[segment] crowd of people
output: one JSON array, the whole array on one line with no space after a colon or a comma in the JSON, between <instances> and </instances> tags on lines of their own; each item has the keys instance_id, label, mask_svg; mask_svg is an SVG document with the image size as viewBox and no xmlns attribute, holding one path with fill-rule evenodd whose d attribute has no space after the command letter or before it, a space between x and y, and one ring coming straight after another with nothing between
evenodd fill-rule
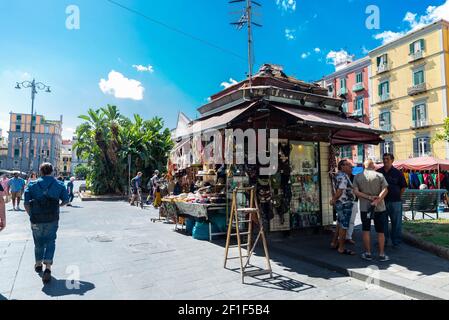
<instances>
[{"instance_id":1,"label":"crowd of people","mask_svg":"<svg viewBox=\"0 0 449 320\"><path fill-rule=\"evenodd\" d=\"M0 231L4 230L6 226L6 211L5 204L12 200L13 211L21 211L20 204L23 195L24 207L30 220L32 234L34 242L35 263L34 270L41 276L44 283L50 282L52 278L51 273L56 246L56 241L59 222L60 207L71 204L74 198L74 177L72 177L66 188L64 183L64 179L59 176L57 180L53 174L54 170L52 164L48 163L43 163L40 167L40 177L35 173L30 174L26 180L21 177L19 173L14 173L10 179L7 175L3 175L0 180Z\"/></svg>"},{"instance_id":2,"label":"crowd of people","mask_svg":"<svg viewBox=\"0 0 449 320\"><path fill-rule=\"evenodd\" d=\"M383 159L384 166L376 172L375 163L371 160L365 161L363 173L353 176L353 165L347 160L341 160L338 164L338 172L334 179L334 194L330 204L335 208L337 216L337 229L331 243L331 248L337 250L340 254L355 255L355 252L346 248L346 244L356 244L352 239L355 220L359 213L362 222L363 242L364 251L361 255L362 258L369 261L373 260L371 245L371 226L373 220L378 242L378 261L389 261L389 257L385 253L385 247L391 242L393 248L397 248L401 245L402 222L403 209L402 204L402 196L408 186L404 174L393 166L394 158L393 154L384 154ZM391 232L389 226L391 220Z\"/></svg>"}]
</instances>

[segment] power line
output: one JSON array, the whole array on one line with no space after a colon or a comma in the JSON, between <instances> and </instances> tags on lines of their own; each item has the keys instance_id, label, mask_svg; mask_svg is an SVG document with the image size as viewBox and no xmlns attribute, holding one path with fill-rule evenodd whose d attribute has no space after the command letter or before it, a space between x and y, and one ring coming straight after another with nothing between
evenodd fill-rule
<instances>
[{"instance_id":1,"label":"power line","mask_svg":"<svg viewBox=\"0 0 449 320\"><path fill-rule=\"evenodd\" d=\"M225 53L227 53L242 60L246 60L245 58L234 52L228 49L219 46L215 44L188 33L162 22L148 16L136 10L126 6L113 0L104 0L112 4L125 10L135 14L145 19L161 26L169 30L180 34L203 44L216 49Z\"/></svg>"}]
</instances>

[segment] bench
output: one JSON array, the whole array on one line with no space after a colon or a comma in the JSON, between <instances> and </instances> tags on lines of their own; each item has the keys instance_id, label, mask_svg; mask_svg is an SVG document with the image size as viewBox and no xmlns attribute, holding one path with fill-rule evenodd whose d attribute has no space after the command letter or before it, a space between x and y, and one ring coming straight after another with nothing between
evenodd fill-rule
<instances>
[{"instance_id":1,"label":"bench","mask_svg":"<svg viewBox=\"0 0 449 320\"><path fill-rule=\"evenodd\" d=\"M422 213L424 220L425 216L434 219L430 214L436 214L436 218L439 219L439 215L438 208L440 204L442 196L447 193L447 190L433 189L435 190L417 190L407 189L403 196L403 212L412 211L412 220L414 220L417 212Z\"/></svg>"}]
</instances>

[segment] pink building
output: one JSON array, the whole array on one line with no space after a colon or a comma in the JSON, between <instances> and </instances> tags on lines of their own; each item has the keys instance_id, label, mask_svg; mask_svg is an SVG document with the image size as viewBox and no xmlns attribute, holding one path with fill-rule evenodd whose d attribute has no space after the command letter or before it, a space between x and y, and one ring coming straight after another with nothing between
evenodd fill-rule
<instances>
[{"instance_id":1,"label":"pink building","mask_svg":"<svg viewBox=\"0 0 449 320\"><path fill-rule=\"evenodd\" d=\"M336 65L336 72L324 77L320 82L321 86L327 88L329 96L336 98L337 97L344 99L343 110L349 117L355 118L367 124L370 124L370 108L369 89L370 77L369 72L370 60L369 56L355 61L349 60L343 61ZM372 147L361 145L355 145L353 146L345 146L341 148L341 158L345 158L352 159L354 163L361 164L366 159L372 157L371 153Z\"/></svg>"}]
</instances>

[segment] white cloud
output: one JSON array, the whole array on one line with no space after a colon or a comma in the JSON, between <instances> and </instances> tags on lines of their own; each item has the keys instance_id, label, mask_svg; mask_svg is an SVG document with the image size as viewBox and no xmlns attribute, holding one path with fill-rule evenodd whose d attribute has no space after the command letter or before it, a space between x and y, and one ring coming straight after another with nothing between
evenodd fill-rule
<instances>
[{"instance_id":1,"label":"white cloud","mask_svg":"<svg viewBox=\"0 0 449 320\"><path fill-rule=\"evenodd\" d=\"M153 66L149 65L148 66L138 65L133 65L132 67L136 69L137 71L142 72L146 72L153 73L154 71L154 70Z\"/></svg>"},{"instance_id":2,"label":"white cloud","mask_svg":"<svg viewBox=\"0 0 449 320\"><path fill-rule=\"evenodd\" d=\"M294 29L290 29L286 28L285 31L285 36L287 40L294 40L296 37L295 32L296 34L296 30Z\"/></svg>"},{"instance_id":3,"label":"white cloud","mask_svg":"<svg viewBox=\"0 0 449 320\"><path fill-rule=\"evenodd\" d=\"M321 49L317 47L318 48L314 48L314 52L316 53L320 53L321 51Z\"/></svg>"},{"instance_id":4,"label":"white cloud","mask_svg":"<svg viewBox=\"0 0 449 320\"><path fill-rule=\"evenodd\" d=\"M108 80L102 79L100 80L99 85L100 88L103 93L113 95L119 99L143 100L143 94L145 89L139 81L127 78L122 74L113 70L108 74Z\"/></svg>"},{"instance_id":5,"label":"white cloud","mask_svg":"<svg viewBox=\"0 0 449 320\"><path fill-rule=\"evenodd\" d=\"M382 44L385 44L395 40L398 38L403 36L410 32L412 32L442 19L449 20L449 0L446 0L446 2L439 6L430 6L426 9L426 13L422 15L418 15L417 13L407 12L404 18L402 20L410 25L404 30L399 32L387 31L374 35L374 38L378 40L382 40Z\"/></svg>"},{"instance_id":6,"label":"white cloud","mask_svg":"<svg viewBox=\"0 0 449 320\"><path fill-rule=\"evenodd\" d=\"M352 59L352 56L346 51L342 49L343 50L337 51L331 51L327 54L326 59L327 63L330 64L334 65L334 66L340 63L342 63L348 60L348 59Z\"/></svg>"},{"instance_id":7,"label":"white cloud","mask_svg":"<svg viewBox=\"0 0 449 320\"><path fill-rule=\"evenodd\" d=\"M238 83L237 81L231 78L230 77L229 82L222 82L220 86L224 87L226 89Z\"/></svg>"},{"instance_id":8,"label":"white cloud","mask_svg":"<svg viewBox=\"0 0 449 320\"><path fill-rule=\"evenodd\" d=\"M302 59L306 59L312 54L309 52L305 52L307 53L302 53L301 56Z\"/></svg>"},{"instance_id":9,"label":"white cloud","mask_svg":"<svg viewBox=\"0 0 449 320\"><path fill-rule=\"evenodd\" d=\"M276 3L278 7L284 11L296 11L296 0L276 0Z\"/></svg>"},{"instance_id":10,"label":"white cloud","mask_svg":"<svg viewBox=\"0 0 449 320\"><path fill-rule=\"evenodd\" d=\"M370 52L369 51L364 45L362 48L362 52L365 56L366 55Z\"/></svg>"}]
</instances>

